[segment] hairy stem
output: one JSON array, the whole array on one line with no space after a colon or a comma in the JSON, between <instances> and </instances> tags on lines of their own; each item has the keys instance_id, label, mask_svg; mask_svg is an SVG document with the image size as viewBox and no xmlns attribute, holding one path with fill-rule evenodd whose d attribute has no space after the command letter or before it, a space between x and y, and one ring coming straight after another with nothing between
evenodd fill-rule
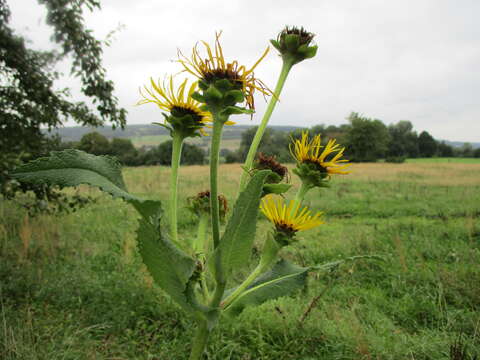
<instances>
[{"instance_id":1,"label":"hairy stem","mask_svg":"<svg viewBox=\"0 0 480 360\"><path fill-rule=\"evenodd\" d=\"M207 213L201 213L199 220L197 234L197 236L193 245L193 249L196 254L200 253L204 255L208 252L208 244L206 241L206 234L209 218L209 214Z\"/></svg>"},{"instance_id":2,"label":"hairy stem","mask_svg":"<svg viewBox=\"0 0 480 360\"><path fill-rule=\"evenodd\" d=\"M300 187L298 190L294 199L295 205L294 209L301 206L302 203L306 194L311 188L311 187L302 182Z\"/></svg>"},{"instance_id":3,"label":"hairy stem","mask_svg":"<svg viewBox=\"0 0 480 360\"><path fill-rule=\"evenodd\" d=\"M239 191L240 192L244 190L248 177L248 172L251 168L260 143L265 131L266 127L275 107L277 103L287 77L294 63L290 60L284 60L280 74L275 88L274 93L263 116L261 123L258 128L249 150L244 166L245 171L242 174L240 182Z\"/></svg>"},{"instance_id":4,"label":"hairy stem","mask_svg":"<svg viewBox=\"0 0 480 360\"><path fill-rule=\"evenodd\" d=\"M196 332L192 345L192 349L190 355L189 360L200 360L205 349L209 334L209 332L206 321L203 320L198 322L198 326Z\"/></svg>"},{"instance_id":5,"label":"hairy stem","mask_svg":"<svg viewBox=\"0 0 480 360\"><path fill-rule=\"evenodd\" d=\"M218 176L219 154L222 132L224 123L221 119L217 119L215 113L213 113L214 123L211 144L210 171L210 199L211 209L212 235L215 254L215 259L214 263L215 267L215 274L216 286L211 305L212 309L218 307L224 292L226 284L223 273L221 257L221 252L219 247L220 243L220 221L218 195Z\"/></svg>"},{"instance_id":6,"label":"hairy stem","mask_svg":"<svg viewBox=\"0 0 480 360\"><path fill-rule=\"evenodd\" d=\"M259 263L257 266L253 271L235 290L235 291L230 294L221 304L224 309L228 307L239 295L243 293L252 282L263 272L264 268L263 264Z\"/></svg>"},{"instance_id":7,"label":"hairy stem","mask_svg":"<svg viewBox=\"0 0 480 360\"><path fill-rule=\"evenodd\" d=\"M183 143L184 138L181 135L173 133L173 137L172 148L171 171L170 196L170 226L171 238L174 243L178 243L178 232L177 211L178 203L177 205L178 191L178 170L180 165L180 161Z\"/></svg>"}]
</instances>

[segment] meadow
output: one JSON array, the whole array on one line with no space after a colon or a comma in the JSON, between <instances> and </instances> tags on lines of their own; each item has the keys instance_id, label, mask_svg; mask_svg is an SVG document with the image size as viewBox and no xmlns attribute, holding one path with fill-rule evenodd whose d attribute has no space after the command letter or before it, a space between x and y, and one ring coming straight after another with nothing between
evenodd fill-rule
<instances>
[{"instance_id":1,"label":"meadow","mask_svg":"<svg viewBox=\"0 0 480 360\"><path fill-rule=\"evenodd\" d=\"M325 212L326 224L299 235L297 244L283 250L283 256L305 266L346 260L330 270L311 274L307 287L294 296L279 299L245 311L235 320L224 319L212 335L206 359L214 360L295 359L302 360L325 359L347 359L472 360L480 355L480 164L459 161L435 162L423 160L399 164L377 163L352 165L352 175L333 178L331 188L311 191L306 198L310 206ZM96 196L96 202L70 215L29 217L12 202L1 201L0 209L0 360L74 359L187 359L194 324L155 286L141 263L135 245L136 213L127 205L93 189L81 187L78 191ZM166 200L168 196L169 168L164 167L126 168L124 174L129 191L139 195ZM184 199L208 188L208 166L190 166L181 169L180 195ZM234 198L241 169L238 164L224 164L220 170L220 190L230 200ZM187 236L196 223L183 201L179 216L179 233ZM258 230L260 243L270 225L262 219ZM376 255L371 258L347 260L353 256Z\"/></svg>"}]
</instances>

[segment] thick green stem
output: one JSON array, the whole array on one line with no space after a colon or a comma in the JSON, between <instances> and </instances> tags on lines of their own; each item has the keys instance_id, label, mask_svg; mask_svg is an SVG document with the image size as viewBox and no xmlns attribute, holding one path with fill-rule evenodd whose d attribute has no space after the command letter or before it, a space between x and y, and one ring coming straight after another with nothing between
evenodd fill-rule
<instances>
[{"instance_id":1,"label":"thick green stem","mask_svg":"<svg viewBox=\"0 0 480 360\"><path fill-rule=\"evenodd\" d=\"M217 119L215 113L213 113L214 123L211 144L210 171L210 197L211 211L212 233L213 242L215 254L215 274L216 286L213 298L211 304L212 309L218 307L224 292L226 284L222 267L220 243L220 221L218 195L218 177L219 155L220 145L223 127L224 123L221 119Z\"/></svg>"},{"instance_id":2,"label":"thick green stem","mask_svg":"<svg viewBox=\"0 0 480 360\"><path fill-rule=\"evenodd\" d=\"M287 59L283 61L283 65L275 88L274 93L263 116L261 123L258 128L249 150L244 166L245 171L242 174L240 182L239 192L243 191L246 185L248 177L248 172L252 167L258 148L265 131L267 125L275 107L277 103L287 77L293 65L293 61Z\"/></svg>"},{"instance_id":3,"label":"thick green stem","mask_svg":"<svg viewBox=\"0 0 480 360\"><path fill-rule=\"evenodd\" d=\"M294 199L296 205L294 208L294 210L297 206L301 206L302 203L306 194L311 188L311 187L302 182L300 187L298 190Z\"/></svg>"},{"instance_id":4,"label":"thick green stem","mask_svg":"<svg viewBox=\"0 0 480 360\"><path fill-rule=\"evenodd\" d=\"M192 349L190 355L189 360L200 360L205 349L209 334L209 332L206 321L203 320L198 322L198 326L196 332L192 345Z\"/></svg>"},{"instance_id":5,"label":"thick green stem","mask_svg":"<svg viewBox=\"0 0 480 360\"><path fill-rule=\"evenodd\" d=\"M264 267L261 263L257 265L257 266L253 271L235 290L235 291L230 294L221 304L224 309L228 307L238 296L244 292L244 290L264 271Z\"/></svg>"},{"instance_id":6,"label":"thick green stem","mask_svg":"<svg viewBox=\"0 0 480 360\"><path fill-rule=\"evenodd\" d=\"M193 245L193 249L196 254L200 253L204 255L208 252L208 244L206 241L206 234L209 218L209 214L207 213L202 213L200 216L198 225L197 236Z\"/></svg>"},{"instance_id":7,"label":"thick green stem","mask_svg":"<svg viewBox=\"0 0 480 360\"><path fill-rule=\"evenodd\" d=\"M200 260L204 263L206 258L209 251L209 246L208 239L206 236L207 228L210 217L208 213L201 213L199 220L197 236L192 246L194 253L198 255ZM201 287L204 300L208 302L210 300L210 296L207 282L206 273L204 272L201 278Z\"/></svg>"},{"instance_id":8,"label":"thick green stem","mask_svg":"<svg viewBox=\"0 0 480 360\"><path fill-rule=\"evenodd\" d=\"M180 135L175 133L173 135L172 149L171 170L170 197L170 226L171 238L174 243L178 242L177 208L178 208L177 200L178 196L178 170L179 168L183 142L184 138Z\"/></svg>"},{"instance_id":9,"label":"thick green stem","mask_svg":"<svg viewBox=\"0 0 480 360\"><path fill-rule=\"evenodd\" d=\"M275 261L279 252L281 249L281 245L275 240L273 236L268 236L264 245L259 263L250 275L223 301L221 305L224 310L233 302L250 286L252 282L272 265Z\"/></svg>"}]
</instances>

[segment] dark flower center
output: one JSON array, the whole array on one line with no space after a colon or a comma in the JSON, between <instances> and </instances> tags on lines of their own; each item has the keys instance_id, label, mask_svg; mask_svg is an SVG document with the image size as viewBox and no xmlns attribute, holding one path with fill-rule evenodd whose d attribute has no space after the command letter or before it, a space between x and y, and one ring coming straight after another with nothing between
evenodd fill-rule
<instances>
[{"instance_id":1,"label":"dark flower center","mask_svg":"<svg viewBox=\"0 0 480 360\"><path fill-rule=\"evenodd\" d=\"M268 156L262 153L259 153L256 161L255 168L259 170L263 170L268 169L274 172L279 175L282 179L288 174L288 169L284 166L279 163L275 158L275 156Z\"/></svg>"}]
</instances>

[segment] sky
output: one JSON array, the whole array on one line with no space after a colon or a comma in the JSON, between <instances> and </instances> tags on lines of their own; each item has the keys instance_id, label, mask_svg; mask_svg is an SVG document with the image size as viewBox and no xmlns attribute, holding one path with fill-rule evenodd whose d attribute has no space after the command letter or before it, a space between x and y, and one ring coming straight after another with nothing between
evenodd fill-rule
<instances>
[{"instance_id":1,"label":"sky","mask_svg":"<svg viewBox=\"0 0 480 360\"><path fill-rule=\"evenodd\" d=\"M134 106L140 98L138 89L153 77L163 79L165 75L177 73L182 69L177 62L177 48L188 54L199 39L213 44L215 31L223 31L221 41L227 61L237 60L249 69L285 25L303 26L316 35L315 41L319 48L317 56L294 66L269 124L307 127L318 124L335 125L346 123L346 117L353 111L388 124L409 119L417 132L426 130L436 138L454 141L480 142L480 21L480 0L310 0L292 1L212 0L206 1L102 0L102 10L85 11L84 17L87 25L99 39L105 39L109 32L118 29L110 46L105 49L103 58L108 78L114 81L120 105L128 110L127 124L142 124L163 120L160 110L153 104ZM34 48L45 49L54 47L50 42L51 30L45 23L45 10L33 0L9 0L9 5L12 11L11 24L19 34L26 36ZM273 89L281 67L281 60L273 47L268 56L255 70L255 75ZM58 87L71 86L73 96L80 98L79 79L69 77L69 61L63 61L58 68L66 74L58 83ZM234 120L242 124L259 124L266 104L259 94L256 99L256 113L252 120L247 116L237 116ZM177 79L182 80L185 74L179 74Z\"/></svg>"}]
</instances>

